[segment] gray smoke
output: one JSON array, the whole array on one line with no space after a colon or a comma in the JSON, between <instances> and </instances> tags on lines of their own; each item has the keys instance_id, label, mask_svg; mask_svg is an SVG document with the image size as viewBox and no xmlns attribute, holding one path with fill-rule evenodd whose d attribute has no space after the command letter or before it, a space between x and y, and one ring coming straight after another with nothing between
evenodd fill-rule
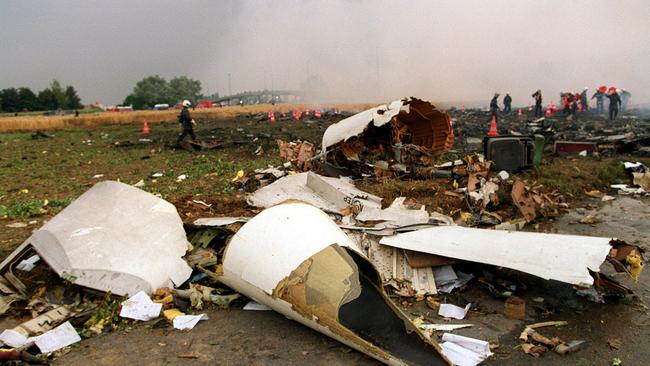
<instances>
[{"instance_id":1,"label":"gray smoke","mask_svg":"<svg viewBox=\"0 0 650 366\"><path fill-rule=\"evenodd\" d=\"M635 105L650 101L650 74L645 69L650 63L650 2L646 1L417 1L401 2L379 1L190 1L156 0L70 1L6 0L0 6L0 88L26 85L38 90L46 87L53 78L75 86L86 103L98 100L108 104L120 102L139 79L155 73L168 78L185 75L202 81L205 93L267 89L317 88L319 99L343 102L383 102L410 94L436 101L486 105L494 91L510 92L516 105L530 104L533 90L541 87L548 101L557 99L560 91L581 91L584 86L614 85L632 92Z\"/></svg>"}]
</instances>

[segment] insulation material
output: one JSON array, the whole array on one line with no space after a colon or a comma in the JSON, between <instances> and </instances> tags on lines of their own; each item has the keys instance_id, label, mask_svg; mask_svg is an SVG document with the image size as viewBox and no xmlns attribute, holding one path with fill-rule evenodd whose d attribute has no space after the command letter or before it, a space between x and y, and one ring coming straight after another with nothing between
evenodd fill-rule
<instances>
[{"instance_id":1,"label":"insulation material","mask_svg":"<svg viewBox=\"0 0 650 366\"><path fill-rule=\"evenodd\" d=\"M409 265L403 250L379 244L377 240L371 239L368 235L359 233L353 233L349 235L364 247L367 252L367 257L373 264L380 274L384 284L394 287L399 295L404 296L412 296L433 295L437 293L435 278L431 267L414 268Z\"/></svg>"}]
</instances>

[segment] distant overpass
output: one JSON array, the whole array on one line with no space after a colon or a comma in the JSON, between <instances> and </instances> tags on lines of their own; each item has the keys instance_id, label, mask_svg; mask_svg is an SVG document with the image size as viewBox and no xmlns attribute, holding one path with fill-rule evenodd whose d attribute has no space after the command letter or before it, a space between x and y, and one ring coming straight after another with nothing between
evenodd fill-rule
<instances>
[{"instance_id":1,"label":"distant overpass","mask_svg":"<svg viewBox=\"0 0 650 366\"><path fill-rule=\"evenodd\" d=\"M222 97L212 101L217 104L224 105L235 105L243 101L244 104L258 104L271 103L273 100L276 103L283 103L298 102L302 100L304 96L303 92L292 90L264 90L262 91L249 91Z\"/></svg>"}]
</instances>

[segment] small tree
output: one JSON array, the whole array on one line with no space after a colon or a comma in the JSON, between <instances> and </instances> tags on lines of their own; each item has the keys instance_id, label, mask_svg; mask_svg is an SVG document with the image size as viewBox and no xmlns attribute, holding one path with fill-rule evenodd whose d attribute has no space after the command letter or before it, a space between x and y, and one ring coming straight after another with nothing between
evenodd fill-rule
<instances>
[{"instance_id":1,"label":"small tree","mask_svg":"<svg viewBox=\"0 0 650 366\"><path fill-rule=\"evenodd\" d=\"M57 102L57 107L54 109L59 108L67 108L68 106L68 99L65 93L65 91L62 87L59 81L55 79L51 82L50 87L51 92L53 93L55 97Z\"/></svg>"},{"instance_id":2,"label":"small tree","mask_svg":"<svg viewBox=\"0 0 650 366\"><path fill-rule=\"evenodd\" d=\"M17 89L13 88L8 88L0 91L0 109L7 112L16 112L20 110L20 100L19 95Z\"/></svg>"},{"instance_id":3,"label":"small tree","mask_svg":"<svg viewBox=\"0 0 650 366\"><path fill-rule=\"evenodd\" d=\"M126 105L133 105L135 109L152 108L155 104L164 103L171 103L169 96L169 87L167 81L163 78L157 75L147 77L137 82L131 94L126 97L124 103Z\"/></svg>"},{"instance_id":4,"label":"small tree","mask_svg":"<svg viewBox=\"0 0 650 366\"><path fill-rule=\"evenodd\" d=\"M169 98L173 103L177 103L185 99L196 101L200 97L202 88L200 81L191 79L185 76L180 76L174 78L170 80L169 85Z\"/></svg>"},{"instance_id":5,"label":"small tree","mask_svg":"<svg viewBox=\"0 0 650 366\"><path fill-rule=\"evenodd\" d=\"M72 109L79 109L83 108L83 106L81 102L81 100L73 86L67 86L65 93L68 103L67 108Z\"/></svg>"},{"instance_id":6,"label":"small tree","mask_svg":"<svg viewBox=\"0 0 650 366\"><path fill-rule=\"evenodd\" d=\"M24 108L31 111L37 110L41 109L39 103L38 99L35 93L31 91L31 89L26 87L22 87L18 89L18 95L20 102L20 111Z\"/></svg>"},{"instance_id":7,"label":"small tree","mask_svg":"<svg viewBox=\"0 0 650 366\"><path fill-rule=\"evenodd\" d=\"M50 89L46 88L38 93L38 101L41 108L45 110L54 110L59 108L58 100L55 94Z\"/></svg>"}]
</instances>

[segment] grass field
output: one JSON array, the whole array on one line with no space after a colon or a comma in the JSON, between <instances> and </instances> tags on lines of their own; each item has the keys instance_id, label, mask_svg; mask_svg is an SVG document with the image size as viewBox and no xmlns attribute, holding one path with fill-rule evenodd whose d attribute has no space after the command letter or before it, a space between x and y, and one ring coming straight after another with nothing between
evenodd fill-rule
<instances>
[{"instance_id":1,"label":"grass field","mask_svg":"<svg viewBox=\"0 0 650 366\"><path fill-rule=\"evenodd\" d=\"M278 156L276 137L288 140L305 139L318 144L327 126L343 117L319 120L314 123L282 121L272 124L267 121L257 121L255 113L267 110L270 106L224 108L206 112L197 110L193 117L198 121L197 138L240 142L217 150L191 152L169 148L180 131L174 112L140 112L116 114L124 120L111 124L111 113L97 123L86 120L88 125L75 125L47 131L51 138L32 139L32 132L0 132L0 253L6 253L28 237L30 233L94 184L102 180L117 180L129 184L144 181L142 189L158 195L174 204L185 221L191 221L197 217L251 215L258 211L246 205L245 194L234 189L231 180L239 170L250 171L254 169L282 163ZM617 156L598 160L593 158L547 158L540 170L523 174L531 184L542 184L566 194L570 198L580 198L584 190L597 189L605 190L611 182L628 182L619 162L635 158ZM382 197L387 204L400 195L414 198L431 210L442 210L445 214L454 207L444 192L453 186L447 179L407 180L390 179L384 181L370 180L358 182L359 188ZM150 118L151 134L141 135L142 126L135 118ZM16 222L27 223L28 227L12 228L5 226ZM163 173L162 177L154 179L150 177L154 173ZM259 147L265 151L262 155L254 154ZM210 207L197 204L194 200L206 202ZM176 177L185 174L186 180L179 181ZM152 141L140 141L143 137ZM640 159L649 165L648 159Z\"/></svg>"},{"instance_id":2,"label":"grass field","mask_svg":"<svg viewBox=\"0 0 650 366\"><path fill-rule=\"evenodd\" d=\"M179 111L175 110L159 111L147 110L149 111L85 113L78 117L70 116L46 116L29 113L24 115L0 117L0 132L67 129L74 127L84 127L102 125L131 124L142 124L145 120L149 123L157 123L163 121L175 121ZM296 109L303 110L307 109L336 107L350 111L359 111L371 107L371 105L359 104L339 104L335 105L325 104L278 104L273 106L269 104L258 104L260 105L232 106L218 108L196 109L191 111L195 119L225 120L233 118L238 115L252 113L266 113L270 111L287 112Z\"/></svg>"}]
</instances>

